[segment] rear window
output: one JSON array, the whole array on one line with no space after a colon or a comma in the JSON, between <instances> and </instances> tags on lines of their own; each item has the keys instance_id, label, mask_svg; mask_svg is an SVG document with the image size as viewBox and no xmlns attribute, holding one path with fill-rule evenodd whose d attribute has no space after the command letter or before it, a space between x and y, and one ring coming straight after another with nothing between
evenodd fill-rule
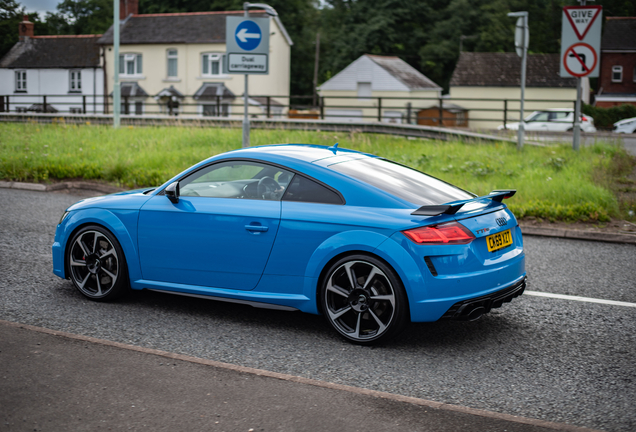
<instances>
[{"instance_id":1,"label":"rear window","mask_svg":"<svg viewBox=\"0 0 636 432\"><path fill-rule=\"evenodd\" d=\"M331 169L359 180L409 202L419 205L436 205L458 200L470 199L476 196L450 184L413 169L388 160L372 158L374 159L359 159L331 165Z\"/></svg>"}]
</instances>

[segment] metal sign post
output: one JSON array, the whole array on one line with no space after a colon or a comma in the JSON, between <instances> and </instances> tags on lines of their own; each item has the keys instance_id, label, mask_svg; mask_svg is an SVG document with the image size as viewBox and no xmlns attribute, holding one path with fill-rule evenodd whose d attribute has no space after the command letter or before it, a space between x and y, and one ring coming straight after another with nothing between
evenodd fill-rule
<instances>
[{"instance_id":1,"label":"metal sign post","mask_svg":"<svg viewBox=\"0 0 636 432\"><path fill-rule=\"evenodd\" d=\"M119 0L113 0L114 8L113 34L114 56L114 72L113 101L113 127L116 129L120 127L120 119L121 99L119 75L119 57L120 33ZM103 96L107 98L107 95Z\"/></svg>"},{"instance_id":2,"label":"metal sign post","mask_svg":"<svg viewBox=\"0 0 636 432\"><path fill-rule=\"evenodd\" d=\"M268 74L269 40L269 18L249 18L249 8L256 8L264 9L269 16L277 16L277 12L269 5L258 3L245 3L244 4L244 17L226 17L226 57L223 63L223 72L229 74L243 74L245 79L244 96L243 138L242 147L250 147L249 97L248 78L250 74Z\"/></svg>"},{"instance_id":3,"label":"metal sign post","mask_svg":"<svg viewBox=\"0 0 636 432\"><path fill-rule=\"evenodd\" d=\"M599 77L599 61L602 15L602 6L586 6L586 0L579 0L582 6L567 6L563 8L562 24L560 77L577 77L577 92L574 117L573 138L573 149L578 151L580 149L582 77Z\"/></svg>"},{"instance_id":4,"label":"metal sign post","mask_svg":"<svg viewBox=\"0 0 636 432\"><path fill-rule=\"evenodd\" d=\"M527 52L529 44L528 11L508 13L508 16L513 17L518 17L515 33L515 46L517 54L522 58L521 71L521 76L520 113L520 120L518 130L518 142L517 147L520 151L523 147L525 131L524 114L525 85L526 77Z\"/></svg>"}]
</instances>

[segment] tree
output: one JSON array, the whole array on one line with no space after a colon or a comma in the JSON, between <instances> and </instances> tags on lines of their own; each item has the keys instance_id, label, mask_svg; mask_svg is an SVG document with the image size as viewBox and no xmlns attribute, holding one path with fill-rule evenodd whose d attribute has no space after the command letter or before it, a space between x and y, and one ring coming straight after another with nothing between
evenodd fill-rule
<instances>
[{"instance_id":1,"label":"tree","mask_svg":"<svg viewBox=\"0 0 636 432\"><path fill-rule=\"evenodd\" d=\"M0 58L8 52L18 40L18 24L22 21L24 13L24 8L19 5L15 0L0 0Z\"/></svg>"},{"instance_id":2,"label":"tree","mask_svg":"<svg viewBox=\"0 0 636 432\"><path fill-rule=\"evenodd\" d=\"M113 19L113 0L64 0L57 6L58 12L54 14L48 12L45 20L49 30L49 34L102 34L112 25Z\"/></svg>"}]
</instances>

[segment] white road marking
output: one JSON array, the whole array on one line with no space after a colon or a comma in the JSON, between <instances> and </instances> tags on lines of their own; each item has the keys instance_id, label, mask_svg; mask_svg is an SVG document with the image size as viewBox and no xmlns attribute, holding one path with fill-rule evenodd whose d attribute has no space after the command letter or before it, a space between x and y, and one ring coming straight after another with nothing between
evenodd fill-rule
<instances>
[{"instance_id":1,"label":"white road marking","mask_svg":"<svg viewBox=\"0 0 636 432\"><path fill-rule=\"evenodd\" d=\"M594 303L613 305L631 307L636 307L636 303L599 299L576 296L565 295L549 293L534 291L529 291L525 290L523 294L533 296L553 298L568 300L587 302Z\"/></svg>"}]
</instances>

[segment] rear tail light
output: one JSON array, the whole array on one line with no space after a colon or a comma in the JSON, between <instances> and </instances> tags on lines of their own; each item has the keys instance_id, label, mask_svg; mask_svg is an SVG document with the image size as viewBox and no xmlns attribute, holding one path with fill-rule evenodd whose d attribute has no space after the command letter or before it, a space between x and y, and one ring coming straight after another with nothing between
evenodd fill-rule
<instances>
[{"instance_id":1,"label":"rear tail light","mask_svg":"<svg viewBox=\"0 0 636 432\"><path fill-rule=\"evenodd\" d=\"M420 227L403 231L401 232L412 241L418 244L434 245L453 244L467 244L476 238L468 229L458 222L453 222L435 226Z\"/></svg>"}]
</instances>

